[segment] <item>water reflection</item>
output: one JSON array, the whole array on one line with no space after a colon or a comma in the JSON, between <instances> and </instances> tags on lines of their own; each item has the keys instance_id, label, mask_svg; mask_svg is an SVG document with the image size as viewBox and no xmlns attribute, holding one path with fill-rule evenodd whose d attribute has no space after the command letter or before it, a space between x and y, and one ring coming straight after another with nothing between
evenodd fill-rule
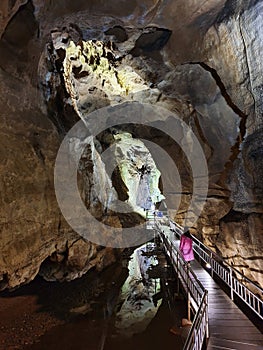
<instances>
[{"instance_id":1,"label":"water reflection","mask_svg":"<svg viewBox=\"0 0 263 350\"><path fill-rule=\"evenodd\" d=\"M116 321L115 326L119 333L126 336L131 336L137 333L143 332L155 316L162 301L160 300L153 302L153 297L160 292L160 278L156 278L154 279L149 277L149 270L154 266L158 265L157 257L154 253L155 247L155 243L148 243L135 250L131 257L128 268L129 270L129 275L122 287L120 297L119 310L116 315Z\"/></svg>"}]
</instances>

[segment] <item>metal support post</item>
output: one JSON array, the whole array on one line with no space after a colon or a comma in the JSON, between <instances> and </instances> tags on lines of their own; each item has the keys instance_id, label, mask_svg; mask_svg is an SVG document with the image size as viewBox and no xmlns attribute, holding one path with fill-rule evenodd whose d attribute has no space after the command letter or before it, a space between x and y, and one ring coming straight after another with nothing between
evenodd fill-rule
<instances>
[{"instance_id":1,"label":"metal support post","mask_svg":"<svg viewBox=\"0 0 263 350\"><path fill-rule=\"evenodd\" d=\"M230 267L230 288L231 298L232 302L234 300L233 285L233 281L232 270Z\"/></svg>"},{"instance_id":2,"label":"metal support post","mask_svg":"<svg viewBox=\"0 0 263 350\"><path fill-rule=\"evenodd\" d=\"M213 279L213 258L212 251L210 255L210 260L211 272L211 276Z\"/></svg>"},{"instance_id":3,"label":"metal support post","mask_svg":"<svg viewBox=\"0 0 263 350\"><path fill-rule=\"evenodd\" d=\"M188 291L187 295L188 295L187 305L187 309L188 321L191 321L191 305L190 294Z\"/></svg>"}]
</instances>

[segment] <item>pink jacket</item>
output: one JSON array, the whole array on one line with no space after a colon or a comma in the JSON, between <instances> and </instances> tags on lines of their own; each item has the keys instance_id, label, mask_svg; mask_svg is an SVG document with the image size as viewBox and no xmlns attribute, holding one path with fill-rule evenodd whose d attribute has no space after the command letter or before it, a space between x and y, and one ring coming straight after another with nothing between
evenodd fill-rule
<instances>
[{"instance_id":1,"label":"pink jacket","mask_svg":"<svg viewBox=\"0 0 263 350\"><path fill-rule=\"evenodd\" d=\"M179 248L183 256L185 261L190 261L194 260L194 256L192 246L192 239L184 235L182 235L180 240L180 244Z\"/></svg>"}]
</instances>

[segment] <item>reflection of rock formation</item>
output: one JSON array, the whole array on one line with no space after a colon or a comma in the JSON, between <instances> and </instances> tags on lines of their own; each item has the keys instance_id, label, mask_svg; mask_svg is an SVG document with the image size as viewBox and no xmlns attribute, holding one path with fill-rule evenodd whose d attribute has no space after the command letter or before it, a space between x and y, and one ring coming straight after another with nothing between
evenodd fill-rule
<instances>
[{"instance_id":1,"label":"reflection of rock formation","mask_svg":"<svg viewBox=\"0 0 263 350\"><path fill-rule=\"evenodd\" d=\"M160 279L150 279L148 275L147 270L158 263L156 257L148 254L154 249L154 245L147 244L135 250L129 263L129 276L123 285L120 297L122 304L120 311L117 314L116 328L125 336L129 336L143 331L154 317L162 301L160 300L154 304L152 297L160 291Z\"/></svg>"},{"instance_id":2,"label":"reflection of rock formation","mask_svg":"<svg viewBox=\"0 0 263 350\"><path fill-rule=\"evenodd\" d=\"M142 174L140 177L138 189L138 192L136 200L136 204L140 207L146 210L152 209L151 208L152 204L150 192L149 187L149 175L147 174Z\"/></svg>"}]
</instances>

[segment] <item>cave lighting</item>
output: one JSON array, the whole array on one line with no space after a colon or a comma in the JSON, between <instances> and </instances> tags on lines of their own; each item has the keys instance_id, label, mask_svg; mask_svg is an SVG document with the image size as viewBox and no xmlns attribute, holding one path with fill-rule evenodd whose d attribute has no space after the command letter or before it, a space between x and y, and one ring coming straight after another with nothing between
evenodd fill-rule
<instances>
[{"instance_id":1,"label":"cave lighting","mask_svg":"<svg viewBox=\"0 0 263 350\"><path fill-rule=\"evenodd\" d=\"M206 265L205 265L207 269L211 269L211 267L210 263L206 263Z\"/></svg>"}]
</instances>

